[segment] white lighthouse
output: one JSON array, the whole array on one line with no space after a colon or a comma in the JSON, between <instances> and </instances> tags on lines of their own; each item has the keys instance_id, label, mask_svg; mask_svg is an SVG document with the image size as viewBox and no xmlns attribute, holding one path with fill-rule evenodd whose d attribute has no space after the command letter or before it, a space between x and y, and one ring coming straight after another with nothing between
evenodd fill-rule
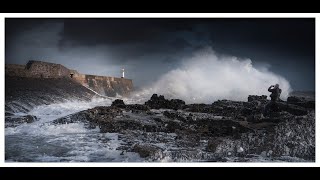
<instances>
[{"instance_id":1,"label":"white lighthouse","mask_svg":"<svg viewBox=\"0 0 320 180\"><path fill-rule=\"evenodd\" d=\"M125 71L123 67L122 72L122 77L120 78L124 78L125 77L124 73Z\"/></svg>"}]
</instances>

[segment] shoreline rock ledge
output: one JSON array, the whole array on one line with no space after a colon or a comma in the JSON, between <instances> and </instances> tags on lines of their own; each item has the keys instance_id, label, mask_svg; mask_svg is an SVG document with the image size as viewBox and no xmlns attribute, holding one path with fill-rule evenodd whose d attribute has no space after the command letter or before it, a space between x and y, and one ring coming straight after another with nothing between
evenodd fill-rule
<instances>
[{"instance_id":1,"label":"shoreline rock ledge","mask_svg":"<svg viewBox=\"0 0 320 180\"><path fill-rule=\"evenodd\" d=\"M87 128L99 127L101 133L119 133L119 139L123 142L117 149L123 153L128 152L135 152L148 161L160 161L165 158L171 161L234 161L238 162L255 161L254 159L264 158L268 161L277 161L287 157L290 162L290 157L298 158L302 161L315 161L315 110L312 101L290 97L286 100L279 103L279 111L270 113L266 116L261 115L264 107L269 101L266 96L249 96L247 102L221 100L208 104L186 104L183 100L175 99L167 100L164 96L155 94L144 104L126 104L120 99L115 100L111 106L100 106L60 118L54 121L53 124L83 122Z\"/></svg>"}]
</instances>

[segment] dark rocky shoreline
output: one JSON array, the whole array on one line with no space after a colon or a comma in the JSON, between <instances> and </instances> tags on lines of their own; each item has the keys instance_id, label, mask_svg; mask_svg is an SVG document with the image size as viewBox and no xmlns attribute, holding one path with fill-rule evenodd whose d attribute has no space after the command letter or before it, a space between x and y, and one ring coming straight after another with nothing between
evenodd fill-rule
<instances>
[{"instance_id":1,"label":"dark rocky shoreline","mask_svg":"<svg viewBox=\"0 0 320 180\"><path fill-rule=\"evenodd\" d=\"M269 101L266 96L249 96L247 102L223 100L217 101L211 104L187 104L183 101L178 99L167 100L162 96L157 96L155 93L144 105L138 104L124 104L122 100L115 100L111 106L100 106L63 117L53 121L53 124L60 124L82 122L88 128L94 128L99 127L101 133L120 133L119 137L124 143L118 148L122 153L131 152L137 152L140 156L145 158L149 161L160 161L168 157L173 161L179 160L194 161L230 161L229 157L236 157L233 161L249 161L252 156L259 155L276 160L284 156L303 158L307 161L315 161L315 114L314 101L309 100L299 97L289 97L287 101L279 102L280 111L270 113L266 116L262 115L263 108Z\"/></svg>"}]
</instances>

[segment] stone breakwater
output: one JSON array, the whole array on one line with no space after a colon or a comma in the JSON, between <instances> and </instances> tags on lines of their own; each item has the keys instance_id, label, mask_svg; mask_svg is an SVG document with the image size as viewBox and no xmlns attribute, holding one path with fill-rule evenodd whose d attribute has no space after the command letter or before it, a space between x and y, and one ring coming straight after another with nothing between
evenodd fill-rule
<instances>
[{"instance_id":1,"label":"stone breakwater","mask_svg":"<svg viewBox=\"0 0 320 180\"><path fill-rule=\"evenodd\" d=\"M210 104L185 104L184 100L174 99L169 100L155 94L144 104L126 104L120 99L114 101L111 106L101 106L86 110L57 119L50 123L57 125L82 122L88 129L99 127L101 133L119 133L119 138L123 143L116 149L124 153L135 152L148 161L161 161L165 160L176 161L239 161L244 162L263 157L270 161L294 161L294 158L299 158L305 161L315 161L315 108L314 101L298 97L291 97L279 104L280 109L265 116L262 115L263 108L269 101L266 96L249 96L247 102L220 100Z\"/></svg>"},{"instance_id":2,"label":"stone breakwater","mask_svg":"<svg viewBox=\"0 0 320 180\"><path fill-rule=\"evenodd\" d=\"M75 70L69 69L60 64L57 64L39 61L35 61L31 60L26 65L8 64L5 65L5 76L8 77L33 78L34 79L47 79L68 78L102 95L109 96L113 97L117 95L128 96L133 89L133 83L131 79L113 77L82 74Z\"/></svg>"}]
</instances>

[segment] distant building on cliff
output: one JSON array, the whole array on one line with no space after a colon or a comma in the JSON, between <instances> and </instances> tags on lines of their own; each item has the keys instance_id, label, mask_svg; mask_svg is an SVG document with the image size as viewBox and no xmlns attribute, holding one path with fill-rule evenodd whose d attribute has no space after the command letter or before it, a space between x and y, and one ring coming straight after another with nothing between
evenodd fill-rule
<instances>
[{"instance_id":1,"label":"distant building on cliff","mask_svg":"<svg viewBox=\"0 0 320 180\"><path fill-rule=\"evenodd\" d=\"M47 62L30 60L26 65L10 64L5 64L5 76L13 76L31 78L71 78L84 86L93 90L102 95L111 96L116 96L117 94L122 95L128 95L133 89L133 83L131 79L127 79L123 77L119 78L115 77L102 76L82 74L75 70L69 69L60 64L49 63Z\"/></svg>"}]
</instances>

